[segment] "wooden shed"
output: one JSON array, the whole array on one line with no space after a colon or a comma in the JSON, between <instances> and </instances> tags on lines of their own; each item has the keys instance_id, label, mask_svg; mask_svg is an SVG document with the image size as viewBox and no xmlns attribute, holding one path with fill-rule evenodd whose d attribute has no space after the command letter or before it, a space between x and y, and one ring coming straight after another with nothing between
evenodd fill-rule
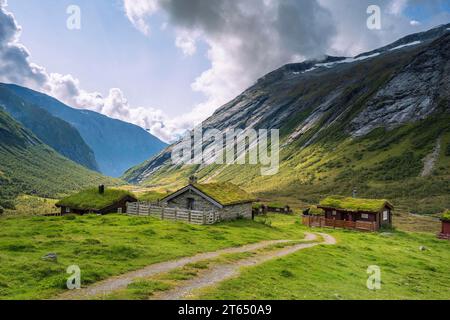
<instances>
[{"instance_id":1,"label":"wooden shed","mask_svg":"<svg viewBox=\"0 0 450 320\"><path fill-rule=\"evenodd\" d=\"M191 183L190 184L162 199L161 202L171 208L177 208L209 212L215 212L220 215L220 220L230 220L238 218L252 218L252 203L256 200L249 194L234 184L228 183L211 183L207 184Z\"/></svg>"},{"instance_id":2,"label":"wooden shed","mask_svg":"<svg viewBox=\"0 0 450 320\"><path fill-rule=\"evenodd\" d=\"M382 228L392 226L392 214L394 207L389 201L381 199L367 199L346 197L332 196L321 201L317 208L324 211L323 217L305 217L307 221L321 220L320 222L321 226L366 230L371 231L376 231Z\"/></svg>"},{"instance_id":3,"label":"wooden shed","mask_svg":"<svg viewBox=\"0 0 450 320\"><path fill-rule=\"evenodd\" d=\"M94 188L82 191L76 194L70 196L59 201L56 206L61 209L61 214L84 214L93 213L97 214L120 213L126 213L126 206L127 202L138 202L137 198L131 193L127 191L118 189L105 189L102 185L98 189Z\"/></svg>"},{"instance_id":4,"label":"wooden shed","mask_svg":"<svg viewBox=\"0 0 450 320\"><path fill-rule=\"evenodd\" d=\"M443 215L441 219L442 225L442 229L440 235L439 233L439 238L442 239L450 240L450 210L447 210Z\"/></svg>"}]
</instances>

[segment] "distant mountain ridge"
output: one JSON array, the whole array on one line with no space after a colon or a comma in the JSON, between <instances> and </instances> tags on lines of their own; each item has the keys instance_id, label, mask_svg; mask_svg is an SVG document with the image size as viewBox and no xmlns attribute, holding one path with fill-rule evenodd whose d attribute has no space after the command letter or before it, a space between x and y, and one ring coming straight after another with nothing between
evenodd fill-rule
<instances>
[{"instance_id":1,"label":"distant mountain ridge","mask_svg":"<svg viewBox=\"0 0 450 320\"><path fill-rule=\"evenodd\" d=\"M79 133L88 146L92 149L99 169L101 173L114 177L119 177L129 168L138 164L158 153L168 145L166 144L143 129L135 125L111 118L92 111L76 109L69 107L56 99L49 96L24 87L10 84L2 85L7 88L26 101L42 108L53 116L65 121L75 128Z\"/></svg>"},{"instance_id":2,"label":"distant mountain ridge","mask_svg":"<svg viewBox=\"0 0 450 320\"><path fill-rule=\"evenodd\" d=\"M13 119L7 112L0 108L0 206L11 209L14 205L14 199L21 194L34 195L44 197L55 197L88 187L95 186L100 184L117 185L124 184L121 180L110 178L88 169L62 156L39 139L29 130L23 127L22 124Z\"/></svg>"},{"instance_id":3,"label":"distant mountain ridge","mask_svg":"<svg viewBox=\"0 0 450 320\"><path fill-rule=\"evenodd\" d=\"M4 85L0 83L0 108L4 108L9 114L37 136L38 138L64 156L81 165L91 170L98 171L98 166L93 152L80 135L78 131L68 123L58 118L53 116L45 110L23 99L10 90Z\"/></svg>"}]
</instances>

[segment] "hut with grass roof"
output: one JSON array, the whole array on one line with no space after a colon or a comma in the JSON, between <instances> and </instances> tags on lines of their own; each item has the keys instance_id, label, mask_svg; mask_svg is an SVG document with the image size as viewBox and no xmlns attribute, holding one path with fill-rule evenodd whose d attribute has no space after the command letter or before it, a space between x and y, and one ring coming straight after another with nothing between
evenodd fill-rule
<instances>
[{"instance_id":1,"label":"hut with grass roof","mask_svg":"<svg viewBox=\"0 0 450 320\"><path fill-rule=\"evenodd\" d=\"M126 209L127 203L136 202L139 200L131 193L125 190L115 189L107 189L103 186L98 186L100 187L85 190L65 198L59 201L56 206L61 209L61 214L85 214L92 213L97 214L120 213L125 213Z\"/></svg>"},{"instance_id":2,"label":"hut with grass roof","mask_svg":"<svg viewBox=\"0 0 450 320\"><path fill-rule=\"evenodd\" d=\"M168 207L173 208L210 212L215 212L219 214L221 220L231 220L239 218L243 218L252 219L252 204L256 199L245 191L231 183L214 183L202 184L197 182L196 179L191 179L191 182L186 186L162 199L161 202Z\"/></svg>"},{"instance_id":3,"label":"hut with grass roof","mask_svg":"<svg viewBox=\"0 0 450 320\"><path fill-rule=\"evenodd\" d=\"M440 235L439 233L439 238L442 239L450 240L450 210L446 210L448 211L444 212L441 218L442 225L442 229Z\"/></svg>"},{"instance_id":4,"label":"hut with grass roof","mask_svg":"<svg viewBox=\"0 0 450 320\"><path fill-rule=\"evenodd\" d=\"M323 210L324 214L320 222L322 226L336 227L374 231L380 230L382 228L388 228L392 227L392 214L394 207L389 201L381 199L366 199L349 197L331 196L321 201L317 208Z\"/></svg>"}]
</instances>

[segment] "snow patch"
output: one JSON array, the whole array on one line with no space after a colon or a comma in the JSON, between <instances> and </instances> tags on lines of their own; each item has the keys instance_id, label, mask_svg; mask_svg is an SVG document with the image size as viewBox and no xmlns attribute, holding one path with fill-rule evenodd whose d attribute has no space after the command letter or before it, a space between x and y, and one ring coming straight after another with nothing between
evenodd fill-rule
<instances>
[{"instance_id":1,"label":"snow patch","mask_svg":"<svg viewBox=\"0 0 450 320\"><path fill-rule=\"evenodd\" d=\"M416 41L406 44L398 46L389 50L389 51L393 51L404 48L405 47L407 47L417 45L423 43L420 41Z\"/></svg>"}]
</instances>

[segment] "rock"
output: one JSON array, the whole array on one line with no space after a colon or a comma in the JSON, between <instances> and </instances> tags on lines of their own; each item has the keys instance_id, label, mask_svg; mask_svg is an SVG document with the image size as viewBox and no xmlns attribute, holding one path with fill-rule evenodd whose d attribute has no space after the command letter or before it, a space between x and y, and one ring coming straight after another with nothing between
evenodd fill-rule
<instances>
[{"instance_id":1,"label":"rock","mask_svg":"<svg viewBox=\"0 0 450 320\"><path fill-rule=\"evenodd\" d=\"M41 258L44 260L47 261L57 262L57 254L55 253L49 253Z\"/></svg>"},{"instance_id":2,"label":"rock","mask_svg":"<svg viewBox=\"0 0 450 320\"><path fill-rule=\"evenodd\" d=\"M384 232L379 235L387 237L393 236L393 233L388 232Z\"/></svg>"},{"instance_id":3,"label":"rock","mask_svg":"<svg viewBox=\"0 0 450 320\"><path fill-rule=\"evenodd\" d=\"M420 251L424 251L429 250L424 246L420 246L419 249Z\"/></svg>"}]
</instances>

